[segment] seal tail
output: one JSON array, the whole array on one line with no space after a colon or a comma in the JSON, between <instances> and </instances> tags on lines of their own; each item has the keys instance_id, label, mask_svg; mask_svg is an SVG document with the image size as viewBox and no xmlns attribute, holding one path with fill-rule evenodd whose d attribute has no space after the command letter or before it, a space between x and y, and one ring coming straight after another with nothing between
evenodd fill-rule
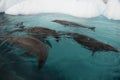
<instances>
[{"instance_id":1,"label":"seal tail","mask_svg":"<svg viewBox=\"0 0 120 80\"><path fill-rule=\"evenodd\" d=\"M97 27L90 27L87 29L90 29L95 32L95 28Z\"/></svg>"},{"instance_id":2,"label":"seal tail","mask_svg":"<svg viewBox=\"0 0 120 80\"><path fill-rule=\"evenodd\" d=\"M48 49L45 49L44 51L44 49L40 52L42 53L40 53L37 55L36 55L38 63L38 69L40 70L44 65L47 59L48 55Z\"/></svg>"},{"instance_id":3,"label":"seal tail","mask_svg":"<svg viewBox=\"0 0 120 80\"><path fill-rule=\"evenodd\" d=\"M39 60L38 61L38 69L40 70L42 68L45 63L45 61Z\"/></svg>"},{"instance_id":4,"label":"seal tail","mask_svg":"<svg viewBox=\"0 0 120 80\"><path fill-rule=\"evenodd\" d=\"M38 69L40 70L44 65L47 59L48 54L46 55L42 56L44 57L40 56L42 57L37 57L38 65Z\"/></svg>"}]
</instances>

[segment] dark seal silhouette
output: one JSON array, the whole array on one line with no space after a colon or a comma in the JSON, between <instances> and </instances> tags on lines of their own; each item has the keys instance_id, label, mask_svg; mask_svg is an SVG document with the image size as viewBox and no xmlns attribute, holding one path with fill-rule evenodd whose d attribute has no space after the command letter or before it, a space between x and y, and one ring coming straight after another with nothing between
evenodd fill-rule
<instances>
[{"instance_id":1,"label":"dark seal silhouette","mask_svg":"<svg viewBox=\"0 0 120 80\"><path fill-rule=\"evenodd\" d=\"M24 23L22 22L15 25L19 28L21 29L17 29L9 32L6 34L9 35L16 32L26 32L30 34L32 36L36 38L37 38L43 42L47 44L51 47L52 47L52 45L49 40L45 39L49 36L53 36L56 40L58 43L59 39L59 34L54 30L53 30L46 28L38 26L28 28L24 28L26 27L22 24Z\"/></svg>"},{"instance_id":2,"label":"dark seal silhouette","mask_svg":"<svg viewBox=\"0 0 120 80\"><path fill-rule=\"evenodd\" d=\"M0 36L0 40L6 41L14 44L17 45L17 46L22 48L28 51L26 54L23 54L28 56L31 55L35 55L37 59L38 63L38 67L39 69L43 67L42 66L45 64L48 54L48 49L46 45L44 43L37 39L32 37L26 37L20 36L16 37L8 36L2 36L1 38Z\"/></svg>"},{"instance_id":3,"label":"dark seal silhouette","mask_svg":"<svg viewBox=\"0 0 120 80\"><path fill-rule=\"evenodd\" d=\"M95 31L95 28L97 27L88 27L81 24L79 24L77 23L64 20L54 20L51 22L55 22L65 26L70 26L77 27L91 29L89 30Z\"/></svg>"},{"instance_id":4,"label":"dark seal silhouette","mask_svg":"<svg viewBox=\"0 0 120 80\"><path fill-rule=\"evenodd\" d=\"M46 28L38 26L34 26L36 27L24 28L18 29L8 32L7 36L8 35L11 34L15 32L27 32L33 36L39 37L39 38L43 39L44 37L44 39L48 37L49 36L53 36L55 38L58 43L59 39L59 34L54 30L53 30Z\"/></svg>"},{"instance_id":5,"label":"dark seal silhouette","mask_svg":"<svg viewBox=\"0 0 120 80\"><path fill-rule=\"evenodd\" d=\"M67 35L69 38L73 38L76 42L82 45L93 52L92 56L93 55L95 55L93 54L97 51L111 51L120 53L120 51L115 48L114 47L110 45L99 41L95 39L82 34L74 33L63 33L63 35Z\"/></svg>"}]
</instances>

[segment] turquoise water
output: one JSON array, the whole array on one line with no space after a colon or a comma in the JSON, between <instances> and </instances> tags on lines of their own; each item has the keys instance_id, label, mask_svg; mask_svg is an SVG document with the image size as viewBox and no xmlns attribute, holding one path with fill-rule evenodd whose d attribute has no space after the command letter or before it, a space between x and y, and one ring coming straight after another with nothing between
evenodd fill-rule
<instances>
[{"instance_id":1,"label":"turquoise water","mask_svg":"<svg viewBox=\"0 0 120 80\"><path fill-rule=\"evenodd\" d=\"M47 61L43 68L40 70L37 69L37 63L35 58L24 58L18 55L24 52L24 50L17 48L13 45L9 43L0 46L0 80L120 80L120 55L119 53L111 52L98 52L93 56L91 56L92 52L76 42L72 39L65 38L65 37L61 38L60 42L57 43L54 38L50 37L48 38L52 45L52 48L49 48L49 53ZM87 19L83 18L79 18L67 15L61 14L41 14L37 15L33 15L25 16L18 15L20 16L0 15L0 31L1 35L7 32L8 31L16 29L15 24L22 22L28 27L41 26L49 28L58 31L75 32L87 35L98 40L111 45L120 50L120 25L120 21L115 21L106 19L105 17L101 16L95 18ZM88 26L95 26L96 28L95 32L91 31L91 30L79 28L69 27L65 27L59 24L51 22L51 21L56 19L59 19L71 21L79 23ZM14 35L25 35L27 34L21 33L17 33Z\"/></svg>"}]
</instances>

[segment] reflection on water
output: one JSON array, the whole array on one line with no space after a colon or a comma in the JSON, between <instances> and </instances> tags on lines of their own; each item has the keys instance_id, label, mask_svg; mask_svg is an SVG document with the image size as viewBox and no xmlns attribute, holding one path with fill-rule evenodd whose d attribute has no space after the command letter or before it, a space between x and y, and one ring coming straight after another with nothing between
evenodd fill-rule
<instances>
[{"instance_id":1,"label":"reflection on water","mask_svg":"<svg viewBox=\"0 0 120 80\"><path fill-rule=\"evenodd\" d=\"M52 37L48 37L47 40L51 43L52 47L49 48L49 53L48 58L45 64L41 70L38 70L37 66L37 62L35 58L36 57L25 57L25 58L19 55L25 52L23 49L19 48L13 44L2 41L0 43L0 80L51 80L120 80L120 55L119 53L111 52L106 52L102 51L100 52L96 52L94 56L91 56L92 52L76 42L73 39L62 37L59 42L56 42L54 38ZM12 30L19 29L14 25L21 22L24 22L25 28L27 28L37 26L43 26L50 29L58 31L73 32L74 32L86 35L100 41L111 45L117 49L120 50L120 37L119 39L120 33L119 34L120 26L120 21L115 21L109 20L101 16L96 18L87 19L83 18L78 18L66 15L60 14L44 14L24 16L18 15L20 16L12 16L1 14L0 17L0 31L1 35L2 35L7 32ZM96 28L95 32L92 31L87 29L70 27L65 27L62 25L52 22L52 21L56 19L58 19L72 21L79 23L86 26L95 26ZM29 35L23 32L17 32L12 35L18 35L20 36Z\"/></svg>"}]
</instances>

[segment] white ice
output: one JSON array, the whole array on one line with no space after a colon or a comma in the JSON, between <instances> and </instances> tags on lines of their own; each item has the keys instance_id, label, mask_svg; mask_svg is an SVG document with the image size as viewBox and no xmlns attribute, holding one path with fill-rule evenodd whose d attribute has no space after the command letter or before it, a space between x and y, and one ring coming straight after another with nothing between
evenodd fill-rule
<instances>
[{"instance_id":1,"label":"white ice","mask_svg":"<svg viewBox=\"0 0 120 80\"><path fill-rule=\"evenodd\" d=\"M7 14L16 15L20 14L27 15L31 14L46 13L61 13L68 14L74 16L81 17L85 17L89 18L94 17L101 15L101 14L104 10L105 9L105 5L102 0L29 0L22 2L13 6L9 8L4 12Z\"/></svg>"},{"instance_id":2,"label":"white ice","mask_svg":"<svg viewBox=\"0 0 120 80\"><path fill-rule=\"evenodd\" d=\"M120 0L109 0L107 6L107 7L103 15L110 19L119 20L120 20Z\"/></svg>"},{"instance_id":3,"label":"white ice","mask_svg":"<svg viewBox=\"0 0 120 80\"><path fill-rule=\"evenodd\" d=\"M21 14L23 15L27 15L43 13L61 13L70 15L78 17L83 17L88 18L95 17L100 15L104 15L106 17L110 19L119 20L120 20L120 0L104 0L109 2L106 4L104 4L103 0L0 0L0 12L4 12L4 10L6 14L17 15Z\"/></svg>"},{"instance_id":4,"label":"white ice","mask_svg":"<svg viewBox=\"0 0 120 80\"><path fill-rule=\"evenodd\" d=\"M18 3L22 2L24 0L0 0L0 12L4 12L4 11L12 6L17 4Z\"/></svg>"}]
</instances>

